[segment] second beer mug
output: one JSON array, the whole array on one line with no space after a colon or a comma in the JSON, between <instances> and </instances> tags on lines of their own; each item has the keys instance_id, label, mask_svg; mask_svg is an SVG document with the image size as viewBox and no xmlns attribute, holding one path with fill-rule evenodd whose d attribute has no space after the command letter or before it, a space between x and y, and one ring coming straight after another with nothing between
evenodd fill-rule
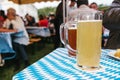
<instances>
[{"instance_id":1,"label":"second beer mug","mask_svg":"<svg viewBox=\"0 0 120 80\"><path fill-rule=\"evenodd\" d=\"M76 31L77 29L76 22L71 21L69 22L65 23L67 24L62 24L60 27L60 37L61 41L65 46L68 50L69 56L71 57L75 57L76 55L76 51L75 53L76 47ZM69 44L69 45L68 46L68 44Z\"/></svg>"}]
</instances>

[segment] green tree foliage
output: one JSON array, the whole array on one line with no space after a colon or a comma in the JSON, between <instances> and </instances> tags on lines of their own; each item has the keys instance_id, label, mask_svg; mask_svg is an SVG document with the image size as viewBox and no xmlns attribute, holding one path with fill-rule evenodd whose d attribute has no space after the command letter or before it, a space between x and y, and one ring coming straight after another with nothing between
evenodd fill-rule
<instances>
[{"instance_id":1,"label":"green tree foliage","mask_svg":"<svg viewBox=\"0 0 120 80\"><path fill-rule=\"evenodd\" d=\"M42 14L43 15L48 16L50 13L51 12L55 13L56 9L56 7L44 7L46 8L38 9L38 15Z\"/></svg>"},{"instance_id":2,"label":"green tree foliage","mask_svg":"<svg viewBox=\"0 0 120 80\"><path fill-rule=\"evenodd\" d=\"M107 5L100 4L99 6L99 10L104 11L108 9L110 7Z\"/></svg>"}]
</instances>

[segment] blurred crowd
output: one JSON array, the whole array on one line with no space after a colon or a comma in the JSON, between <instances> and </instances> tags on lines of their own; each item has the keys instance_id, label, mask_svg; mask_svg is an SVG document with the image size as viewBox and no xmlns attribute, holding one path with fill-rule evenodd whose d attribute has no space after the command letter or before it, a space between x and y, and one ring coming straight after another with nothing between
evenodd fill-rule
<instances>
[{"instance_id":1,"label":"blurred crowd","mask_svg":"<svg viewBox=\"0 0 120 80\"><path fill-rule=\"evenodd\" d=\"M14 53L16 54L14 58L15 67L14 71L18 70L20 68L20 64L22 63L20 63L22 60L26 68L30 63L29 62L29 61L27 53L25 49L25 48L29 43L30 39L29 36L30 38L28 31L27 33L26 27L44 27L49 29L51 34L55 34L54 24L55 14L51 13L47 16L43 15L39 15L39 20L40 21L36 22L34 17L28 14L25 15L25 18L24 18L17 14L15 9L13 8L9 8L7 11L6 15L4 11L5 10L0 10L0 33L12 32L11 36L10 34L11 39L9 38L5 38L5 34L3 37L0 36L0 44L5 46L0 46L0 66L3 66L4 62L3 61L4 57L7 53L11 53L11 47L14 51L12 53L16 52ZM13 40L12 41L12 47L8 45L8 39L10 39L9 41ZM3 52L3 50L5 51L7 52ZM1 35L2 35L4 34L0 34ZM5 39L2 39L3 38Z\"/></svg>"}]
</instances>

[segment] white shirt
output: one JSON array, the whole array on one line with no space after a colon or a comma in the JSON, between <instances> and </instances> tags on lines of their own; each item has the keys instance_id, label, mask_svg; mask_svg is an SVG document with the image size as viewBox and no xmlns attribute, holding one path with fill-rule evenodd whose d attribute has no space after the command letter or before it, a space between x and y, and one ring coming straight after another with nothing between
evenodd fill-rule
<instances>
[{"instance_id":1,"label":"white shirt","mask_svg":"<svg viewBox=\"0 0 120 80\"><path fill-rule=\"evenodd\" d=\"M68 8L68 14L72 12L71 11L75 10L76 9L77 9L76 3L75 5L70 7L69 5Z\"/></svg>"},{"instance_id":2,"label":"white shirt","mask_svg":"<svg viewBox=\"0 0 120 80\"><path fill-rule=\"evenodd\" d=\"M22 31L22 35L15 38L14 41L15 42L20 44L27 45L29 42L29 37L24 25L24 23L20 17L18 16L16 16L16 19L11 21L9 19L5 19L7 20L5 21L3 26L7 28L9 28L9 26L12 22L13 26L13 28L17 30L19 34L20 31L21 33ZM17 34L18 33L16 33L16 34Z\"/></svg>"},{"instance_id":3,"label":"white shirt","mask_svg":"<svg viewBox=\"0 0 120 80\"><path fill-rule=\"evenodd\" d=\"M98 11L90 8L87 5L82 5L78 8L70 12L69 15L70 16L70 19L73 19L73 18L75 19L76 18L78 19L78 15L79 15L79 18L82 17L83 15L88 14L88 15L92 13L96 13ZM79 14L80 14L80 15Z\"/></svg>"}]
</instances>

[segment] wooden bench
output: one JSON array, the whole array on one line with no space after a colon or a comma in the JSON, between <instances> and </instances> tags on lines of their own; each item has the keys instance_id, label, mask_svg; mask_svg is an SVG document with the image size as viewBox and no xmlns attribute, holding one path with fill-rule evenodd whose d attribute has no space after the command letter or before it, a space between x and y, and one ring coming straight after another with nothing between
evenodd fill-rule
<instances>
[{"instance_id":1,"label":"wooden bench","mask_svg":"<svg viewBox=\"0 0 120 80\"><path fill-rule=\"evenodd\" d=\"M37 42L41 41L41 38L31 38L29 42L34 42L32 43Z\"/></svg>"},{"instance_id":2,"label":"wooden bench","mask_svg":"<svg viewBox=\"0 0 120 80\"><path fill-rule=\"evenodd\" d=\"M29 46L31 47L27 49L32 49L31 51L33 55L35 53L37 46L37 44L36 43L41 41L41 38L30 38L29 43L27 46L28 47ZM29 51L30 51L31 50L29 50Z\"/></svg>"}]
</instances>

